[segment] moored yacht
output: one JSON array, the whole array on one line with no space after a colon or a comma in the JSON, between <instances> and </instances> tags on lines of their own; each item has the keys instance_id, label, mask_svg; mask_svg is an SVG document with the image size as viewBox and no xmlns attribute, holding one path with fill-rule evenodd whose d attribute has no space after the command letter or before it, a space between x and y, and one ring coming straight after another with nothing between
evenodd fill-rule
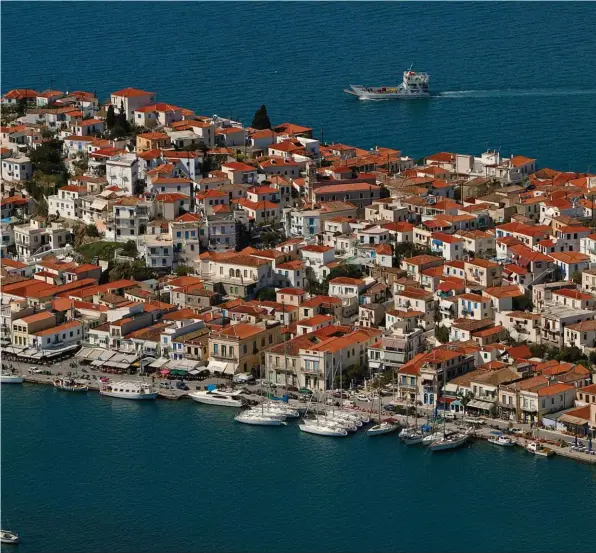
<instances>
[{"instance_id":1,"label":"moored yacht","mask_svg":"<svg viewBox=\"0 0 596 553\"><path fill-rule=\"evenodd\" d=\"M463 446L467 441L468 437L468 433L467 432L461 433L446 434L434 442L429 446L429 451L436 452L450 449L454 449Z\"/></svg>"},{"instance_id":2,"label":"moored yacht","mask_svg":"<svg viewBox=\"0 0 596 553\"><path fill-rule=\"evenodd\" d=\"M373 426L367 430L367 435L372 436L381 435L391 433L396 431L400 428L399 424L395 422L384 421L379 424Z\"/></svg>"},{"instance_id":3,"label":"moored yacht","mask_svg":"<svg viewBox=\"0 0 596 553\"><path fill-rule=\"evenodd\" d=\"M318 420L304 420L299 426L300 430L304 432L323 436L334 437L344 437L348 435L348 431L344 428L336 426L331 426L320 423Z\"/></svg>"},{"instance_id":4,"label":"moored yacht","mask_svg":"<svg viewBox=\"0 0 596 553\"><path fill-rule=\"evenodd\" d=\"M194 392L188 395L190 398L200 403L220 406L233 407L243 407L244 401L239 392L235 392L221 391L211 384L207 389L207 390Z\"/></svg>"},{"instance_id":5,"label":"moored yacht","mask_svg":"<svg viewBox=\"0 0 596 553\"><path fill-rule=\"evenodd\" d=\"M274 416L262 413L258 409L256 410L249 409L244 411L243 411L234 417L236 421L246 424L264 426L278 426L286 424L281 416Z\"/></svg>"},{"instance_id":6,"label":"moored yacht","mask_svg":"<svg viewBox=\"0 0 596 553\"><path fill-rule=\"evenodd\" d=\"M111 382L103 383L99 389L99 393L105 396L123 399L138 400L152 400L156 398L159 393L154 391L150 385L139 382L120 381L118 382Z\"/></svg>"},{"instance_id":7,"label":"moored yacht","mask_svg":"<svg viewBox=\"0 0 596 553\"><path fill-rule=\"evenodd\" d=\"M421 443L424 436L423 432L415 426L403 428L400 432L398 436L406 445L413 445Z\"/></svg>"}]
</instances>

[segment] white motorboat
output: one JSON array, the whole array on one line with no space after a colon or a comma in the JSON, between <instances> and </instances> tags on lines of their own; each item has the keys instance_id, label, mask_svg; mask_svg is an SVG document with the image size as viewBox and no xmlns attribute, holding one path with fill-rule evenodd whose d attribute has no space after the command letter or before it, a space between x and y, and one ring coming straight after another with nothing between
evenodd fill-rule
<instances>
[{"instance_id":1,"label":"white motorboat","mask_svg":"<svg viewBox=\"0 0 596 553\"><path fill-rule=\"evenodd\" d=\"M206 404L230 407L241 407L244 405L244 401L238 392L224 392L214 388L203 391L199 391L189 394L189 397L195 401Z\"/></svg>"},{"instance_id":2,"label":"white motorboat","mask_svg":"<svg viewBox=\"0 0 596 553\"><path fill-rule=\"evenodd\" d=\"M258 412L260 411L245 410L234 417L236 421L246 424L252 425L269 426L278 426L286 424L280 416L272 416Z\"/></svg>"},{"instance_id":3,"label":"white motorboat","mask_svg":"<svg viewBox=\"0 0 596 553\"><path fill-rule=\"evenodd\" d=\"M398 430L400 426L396 423L385 421L377 425L375 425L367 430L367 435L372 436L381 435L391 433Z\"/></svg>"},{"instance_id":4,"label":"white motorboat","mask_svg":"<svg viewBox=\"0 0 596 553\"><path fill-rule=\"evenodd\" d=\"M15 533L7 530L0 530L0 541L1 543L10 544L16 544L19 542L19 538L18 534Z\"/></svg>"},{"instance_id":5,"label":"white motorboat","mask_svg":"<svg viewBox=\"0 0 596 553\"><path fill-rule=\"evenodd\" d=\"M56 388L60 390L72 392L88 392L88 386L77 382L73 379L67 378L61 378L59 379L55 379L53 383Z\"/></svg>"},{"instance_id":6,"label":"white motorboat","mask_svg":"<svg viewBox=\"0 0 596 553\"><path fill-rule=\"evenodd\" d=\"M2 372L0 375L0 383L5 384L19 384L24 382L24 377L19 375L7 372Z\"/></svg>"},{"instance_id":7,"label":"white motorboat","mask_svg":"<svg viewBox=\"0 0 596 553\"><path fill-rule=\"evenodd\" d=\"M156 398L158 394L150 385L139 382L119 381L121 382L110 382L104 383L100 386L99 393L105 396L123 399L138 400L152 400Z\"/></svg>"},{"instance_id":8,"label":"white motorboat","mask_svg":"<svg viewBox=\"0 0 596 553\"><path fill-rule=\"evenodd\" d=\"M429 446L429 450L433 452L444 451L444 450L453 449L463 446L467 441L468 437L468 433L454 433L452 434L443 436L434 442Z\"/></svg>"},{"instance_id":9,"label":"white motorboat","mask_svg":"<svg viewBox=\"0 0 596 553\"><path fill-rule=\"evenodd\" d=\"M515 443L510 437L503 435L500 435L496 436L491 436L487 439L489 443L501 446L510 447L515 445Z\"/></svg>"},{"instance_id":10,"label":"white motorboat","mask_svg":"<svg viewBox=\"0 0 596 553\"><path fill-rule=\"evenodd\" d=\"M525 447L527 451L537 456L542 457L549 457L555 454L553 450L548 448L537 442L528 442Z\"/></svg>"},{"instance_id":11,"label":"white motorboat","mask_svg":"<svg viewBox=\"0 0 596 553\"><path fill-rule=\"evenodd\" d=\"M324 425L320 424L317 420L307 420L302 423L298 425L301 431L312 434L331 437L344 437L348 435L348 430L338 427L331 427Z\"/></svg>"}]
</instances>

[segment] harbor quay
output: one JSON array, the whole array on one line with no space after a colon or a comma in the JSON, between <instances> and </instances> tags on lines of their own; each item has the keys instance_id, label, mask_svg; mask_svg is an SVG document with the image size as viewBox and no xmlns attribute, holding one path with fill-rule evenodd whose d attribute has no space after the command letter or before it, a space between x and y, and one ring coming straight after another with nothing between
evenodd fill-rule
<instances>
[{"instance_id":1,"label":"harbor quay","mask_svg":"<svg viewBox=\"0 0 596 553\"><path fill-rule=\"evenodd\" d=\"M315 122L272 122L263 104L250 122L204 114L130 85L101 98L88 91L13 89L2 94L2 195L1 308L2 386L36 383L53 385L62 393L99 392L107 401L181 399L228 408L238 424L286 427L296 418L298 431L331 439L365 431L370 438L391 434L407 445L424 445L434 452L459 448L478 438L500 447L520 445L535 456L561 455L593 463L596 426L596 224L594 220L595 173L552 169L526 151L505 156L492 147L483 152L432 151L417 159L393 145L369 147L325 141ZM350 87L359 98L428 96L429 75L408 69L399 87Z\"/></svg>"},{"instance_id":2,"label":"harbor quay","mask_svg":"<svg viewBox=\"0 0 596 553\"><path fill-rule=\"evenodd\" d=\"M481 419L469 418L462 415L460 419L455 417L445 424L445 431L452 433L472 425L474 431L470 433L470 440L489 440L504 433L511 436L514 444L523 448L532 441L538 439L559 455L577 461L596 464L596 457L588 452L586 447L583 452L571 447L577 442L576 437L540 428L532 428L530 424L519 424L515 430L515 434L511 433L511 427L507 422L499 419ZM136 375L121 375L116 378L133 383L151 383L159 391L158 398L170 400L188 399L189 391L205 389L209 386L222 386L222 378L206 378L200 382L192 381L171 381L153 377L140 377ZM99 391L100 386L99 379L107 377L98 371L90 371L86 373L79 373L67 362L49 366L46 374L27 374L25 365L17 362L7 365L17 373L23 373L25 383L44 385L53 385L56 379L64 375L85 375L85 378L78 380L88 386L90 392ZM373 423L379 424L384 421L396 421L401 428L408 427L412 420L408 415L392 412L383 412L380 417L373 408L372 402L354 399L352 410L356 413L366 413ZM241 386L242 396L247 402L257 405L267 400L256 384L246 384ZM290 399L287 404L303 413L314 408L307 401ZM408 408L408 406L391 396L381 397L381 405L387 406ZM429 419L433 415L432 410L420 409L420 420ZM315 412L324 413L335 408L330 405L314 407ZM176 387L176 382L181 382L187 390Z\"/></svg>"}]
</instances>

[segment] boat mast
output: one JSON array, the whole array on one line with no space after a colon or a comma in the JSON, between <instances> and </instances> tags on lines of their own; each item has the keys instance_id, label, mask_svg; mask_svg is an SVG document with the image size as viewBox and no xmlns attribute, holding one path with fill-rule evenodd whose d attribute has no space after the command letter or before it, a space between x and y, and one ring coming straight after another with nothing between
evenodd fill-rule
<instances>
[{"instance_id":1,"label":"boat mast","mask_svg":"<svg viewBox=\"0 0 596 553\"><path fill-rule=\"evenodd\" d=\"M287 340L284 334L283 338L284 362L285 388L285 395L287 400L288 392L288 374L287 361L287 345L286 347ZM285 303L286 302L282 301L282 323L285 327Z\"/></svg>"}]
</instances>

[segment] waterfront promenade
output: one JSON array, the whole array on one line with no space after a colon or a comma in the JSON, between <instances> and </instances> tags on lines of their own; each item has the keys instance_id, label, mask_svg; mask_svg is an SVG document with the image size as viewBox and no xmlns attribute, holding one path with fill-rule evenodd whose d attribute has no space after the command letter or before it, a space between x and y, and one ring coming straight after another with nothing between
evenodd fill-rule
<instances>
[{"instance_id":1,"label":"waterfront promenade","mask_svg":"<svg viewBox=\"0 0 596 553\"><path fill-rule=\"evenodd\" d=\"M228 381L224 381L220 378L210 378L199 381L183 381L189 389L188 391L176 388L176 382L160 378L145 377L137 375L111 375L87 369L85 373L73 370L68 360L45 368L52 373L49 375L35 374L27 374L28 364L13 362L12 365L16 372L23 375L28 384L51 385L57 376L77 373L79 377L85 375L90 377L83 380L92 392L99 391L99 378L108 376L113 380L152 383L159 392L159 398L174 400L186 399L189 392L205 389L210 384L222 386L232 384ZM525 434L511 437L517 446L524 448L528 442L538 440L543 442L560 456L570 459L596 465L596 455L572 450L570 446L574 443L575 437L570 435L541 428L532 428L527 424L516 423L515 428L522 430ZM474 425L473 438L477 440L487 440L497 431L507 431L511 426L509 422L499 419L484 419L485 423ZM355 406L354 411L366 411L374 422L378 421L378 404L374 402L365 402L352 397ZM246 391L243 397L252 402L261 402L263 397L260 393L260 387L255 385L236 385L235 387ZM414 418L384 411L381 420L393 419L399 421L401 425L412 424ZM470 427L470 424L464 421L464 417L454 420L445 425L447 431L455 431ZM391 404L405 406L402 402L397 401L389 395L381 398L382 405ZM295 408L305 410L309 406L306 402L291 399L289 403ZM430 415L433 411L420 407L419 412L419 422ZM170 387L165 386L169 381Z\"/></svg>"}]
</instances>

